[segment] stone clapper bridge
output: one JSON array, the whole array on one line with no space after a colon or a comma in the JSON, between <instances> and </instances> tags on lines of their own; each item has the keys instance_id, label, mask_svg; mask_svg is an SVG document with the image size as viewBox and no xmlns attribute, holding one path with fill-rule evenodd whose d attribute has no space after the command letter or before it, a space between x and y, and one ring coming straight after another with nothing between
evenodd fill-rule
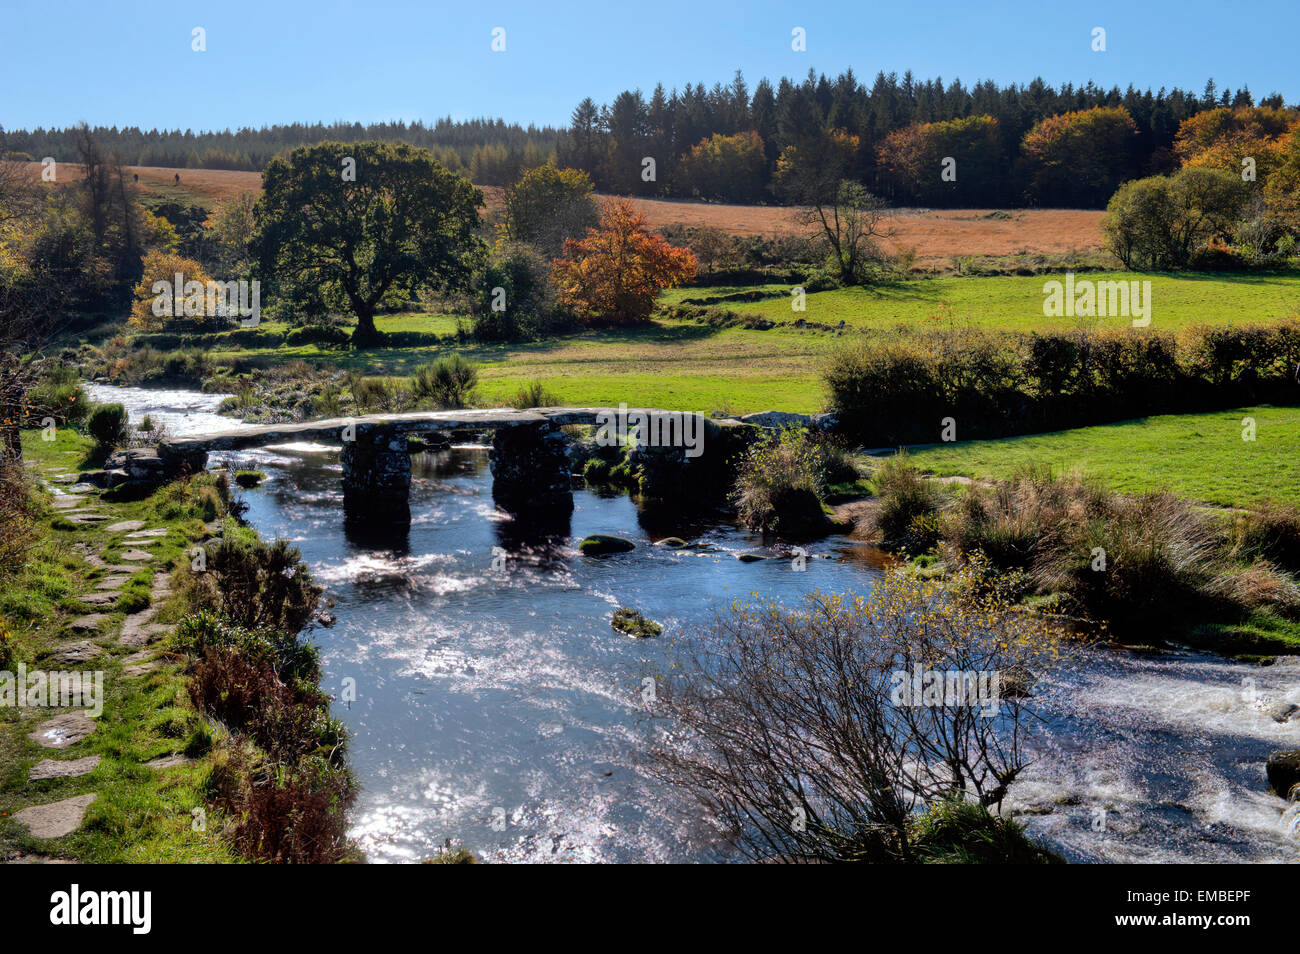
<instances>
[{"instance_id":1,"label":"stone clapper bridge","mask_svg":"<svg viewBox=\"0 0 1300 954\"><path fill-rule=\"evenodd\" d=\"M157 453L175 472L202 470L211 451L231 451L300 441L340 443L345 519L400 525L409 523L410 449L407 436L443 435L458 431L494 433L490 458L495 503L514 515L541 510L570 512L573 506L568 426L599 426L625 436L635 432L639 439L630 459L641 465L643 497L665 500L683 499L689 494L706 496L720 485L736 452L746 447L758 429L738 420L708 418L696 413L620 408L477 409L362 416L257 426L179 438L159 444Z\"/></svg>"}]
</instances>

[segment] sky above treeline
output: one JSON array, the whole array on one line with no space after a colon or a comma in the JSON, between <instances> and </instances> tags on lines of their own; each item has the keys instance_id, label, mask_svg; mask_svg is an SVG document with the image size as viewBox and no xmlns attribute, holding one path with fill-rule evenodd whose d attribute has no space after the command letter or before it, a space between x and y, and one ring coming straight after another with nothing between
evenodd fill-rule
<instances>
[{"instance_id":1,"label":"sky above treeline","mask_svg":"<svg viewBox=\"0 0 1300 954\"><path fill-rule=\"evenodd\" d=\"M1026 83L1040 75L1048 82L1200 90L1211 76L1220 89L1249 87L1257 98L1279 91L1288 103L1300 102L1300 60L1294 51L1300 25L1299 0L1223 4L1220 0L1093 0L1087 4L1034 0L920 3L834 0L819 3L653 0L622 2L399 2L392 0L125 2L74 0L52 4L0 0L0 126L11 129L77 124L213 130L278 123L491 117L524 124L567 125L570 111L586 95L603 104L625 89L728 83L739 68L752 87L760 78L802 77L811 69L833 76L850 67L868 85L878 71L912 72L919 79ZM1105 52L1093 51L1096 27L1105 29ZM806 50L791 49L794 29L803 29ZM206 50L193 49L200 28Z\"/></svg>"}]
</instances>

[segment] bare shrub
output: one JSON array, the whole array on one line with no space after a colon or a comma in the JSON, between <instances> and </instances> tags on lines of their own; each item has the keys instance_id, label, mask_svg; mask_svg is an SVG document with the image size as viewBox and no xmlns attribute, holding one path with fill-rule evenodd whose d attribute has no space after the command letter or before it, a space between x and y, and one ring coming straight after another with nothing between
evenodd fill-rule
<instances>
[{"instance_id":1,"label":"bare shrub","mask_svg":"<svg viewBox=\"0 0 1300 954\"><path fill-rule=\"evenodd\" d=\"M979 566L957 570L950 585L942 586L892 568L886 571L868 596L813 593L794 609L769 601L735 605L682 644L679 675L668 680L657 707L686 737L655 752L659 774L689 792L728 832L747 857L794 861L916 861L913 827L918 811L953 797L985 806L998 804L1027 763L1023 744L1034 719L1025 696L1000 693L1000 671L1047 665L1059 653L1060 632L1051 624L1018 612L985 584ZM973 704L968 674L986 675L996 706ZM939 674L939 690L909 699L914 675ZM947 675L960 674L956 691Z\"/></svg>"}]
</instances>

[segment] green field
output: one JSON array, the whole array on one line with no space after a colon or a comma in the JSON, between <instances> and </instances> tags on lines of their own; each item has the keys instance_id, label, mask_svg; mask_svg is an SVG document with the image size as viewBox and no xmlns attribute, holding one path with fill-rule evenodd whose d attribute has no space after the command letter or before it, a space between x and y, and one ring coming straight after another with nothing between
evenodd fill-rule
<instances>
[{"instance_id":1,"label":"green field","mask_svg":"<svg viewBox=\"0 0 1300 954\"><path fill-rule=\"evenodd\" d=\"M375 375L405 375L441 354L457 351L480 366L479 400L484 403L503 400L529 381L540 380L566 404L575 406L633 404L708 412L745 413L768 409L813 412L823 409L825 394L820 374L823 361L844 338L831 334L780 328L762 332L735 328L715 329L695 322L659 321L637 329L600 329L544 341L504 344L454 341L455 319L447 315L405 315L377 318L380 331L436 333L444 337L438 344L357 351L324 349L312 345L212 350L212 357L218 361L247 360L267 365L299 358L324 361Z\"/></svg>"},{"instance_id":2,"label":"green field","mask_svg":"<svg viewBox=\"0 0 1300 954\"><path fill-rule=\"evenodd\" d=\"M744 287L713 286L672 289L662 299L668 305L760 291L779 296L761 301L721 301L713 306L785 323L799 319L836 326L842 319L849 328L892 328L898 325L950 324L1027 332L1047 327L1100 326L1129 326L1128 318L1048 318L1043 315L1044 282L1064 279L1064 275L951 277L900 282L868 288L848 288L807 294L805 312L793 312L789 285L771 285ZM1100 272L1078 274L1077 281L1151 281L1151 328L1171 331L1189 324L1272 321L1300 314L1300 275Z\"/></svg>"},{"instance_id":3,"label":"green field","mask_svg":"<svg viewBox=\"0 0 1300 954\"><path fill-rule=\"evenodd\" d=\"M1267 499L1300 505L1300 408L1258 406L1214 413L1160 416L1113 424L1038 435L922 447L910 454L916 466L941 476L957 475L975 478L1006 478L1023 465L1048 465L1060 472L1075 470L1101 478L1111 489L1124 493L1167 491L1204 502L1224 506L1245 506ZM1243 418L1255 419L1255 441L1243 440Z\"/></svg>"},{"instance_id":4,"label":"green field","mask_svg":"<svg viewBox=\"0 0 1300 954\"><path fill-rule=\"evenodd\" d=\"M773 285L744 289L726 286L704 286L671 290L661 298L664 304L766 290L782 297L758 302L736 301L717 305L741 313L757 313L779 324L773 329L715 328L699 322L662 318L636 329L598 329L537 342L497 343L459 342L456 315L418 312L378 317L381 332L428 336L417 344L360 351L323 348L316 345L213 346L212 357L220 361L238 360L264 366L301 358L360 370L369 375L405 375L441 354L456 350L480 366L479 402L502 403L522 385L539 379L567 405L626 403L737 414L772 409L809 413L823 410L826 398L820 374L828 356L860 330L906 325L939 328L974 326L1024 331L1081 322L1073 319L1052 320L1042 317L1042 282L1054 276L921 279L874 288L841 289L808 295L806 312L791 312L786 287ZM1152 280L1153 328L1169 329L1193 323L1270 321L1300 314L1300 277L1095 274L1090 279L1137 277ZM847 324L842 332L792 326L800 318L825 325ZM266 323L261 328L268 334L288 332L288 326ZM1109 319L1112 324L1127 326L1127 319Z\"/></svg>"}]
</instances>

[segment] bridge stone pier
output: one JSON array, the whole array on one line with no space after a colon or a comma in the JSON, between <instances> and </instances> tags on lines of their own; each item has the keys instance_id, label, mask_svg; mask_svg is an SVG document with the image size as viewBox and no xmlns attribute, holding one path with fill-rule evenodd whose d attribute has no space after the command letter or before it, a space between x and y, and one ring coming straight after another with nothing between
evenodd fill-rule
<instances>
[{"instance_id":1,"label":"bridge stone pier","mask_svg":"<svg viewBox=\"0 0 1300 954\"><path fill-rule=\"evenodd\" d=\"M573 425L597 426L597 442L626 441L633 434L640 438L627 460L640 468L642 496L661 501L681 501L726 491L733 476L735 458L759 430L733 419L711 420L684 412L620 408L559 408L462 410L362 416L249 427L182 438L160 444L157 453L205 465L207 453L305 441L340 445L345 519L374 527L409 524L410 452L408 436L458 431L494 432L490 456L494 499L501 508L518 516L566 516L573 508L569 439L563 428Z\"/></svg>"},{"instance_id":2,"label":"bridge stone pier","mask_svg":"<svg viewBox=\"0 0 1300 954\"><path fill-rule=\"evenodd\" d=\"M357 423L349 439L342 440L340 456L343 472L342 482L345 518L359 522L404 525L410 522L409 491L411 476L411 463L406 434L383 424Z\"/></svg>"}]
</instances>

